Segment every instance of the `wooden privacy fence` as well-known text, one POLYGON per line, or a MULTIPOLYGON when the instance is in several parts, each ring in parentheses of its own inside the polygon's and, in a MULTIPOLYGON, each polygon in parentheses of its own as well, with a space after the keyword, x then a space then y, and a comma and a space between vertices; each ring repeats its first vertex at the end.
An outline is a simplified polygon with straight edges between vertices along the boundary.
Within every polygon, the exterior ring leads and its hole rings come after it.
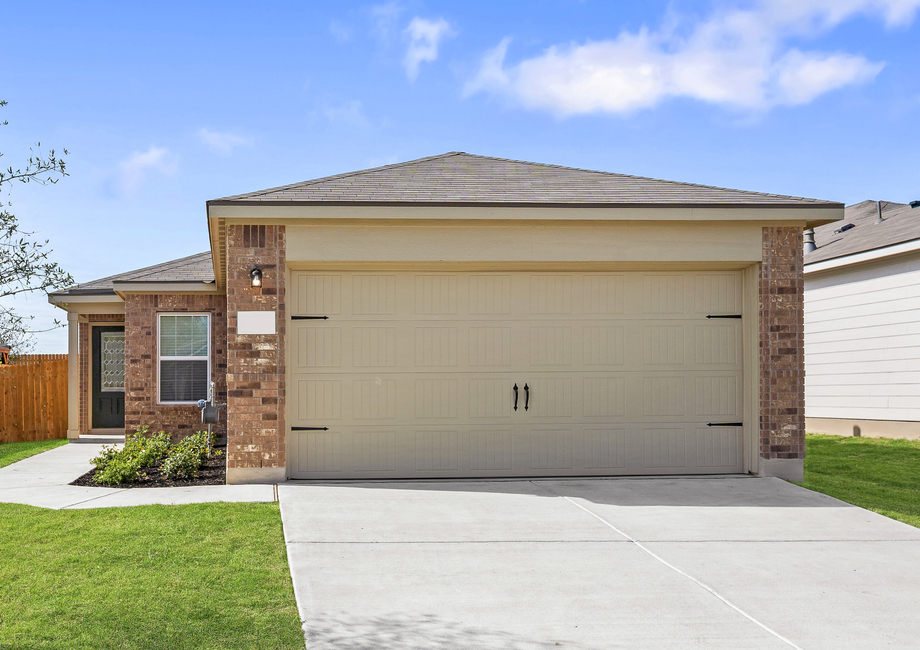
POLYGON ((66 354, 48 355, 24 355, 14 360, 8 365, 0 365, 0 443, 66 438, 67 432, 67 385, 68 363, 66 354))

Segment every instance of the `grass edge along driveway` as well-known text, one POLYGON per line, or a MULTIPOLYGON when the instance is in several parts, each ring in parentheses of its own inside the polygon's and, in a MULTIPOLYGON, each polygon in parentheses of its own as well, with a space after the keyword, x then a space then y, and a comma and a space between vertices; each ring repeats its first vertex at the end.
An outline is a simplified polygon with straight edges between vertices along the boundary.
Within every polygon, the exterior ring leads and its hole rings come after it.
POLYGON ((16 442, 0 443, 0 468, 4 467, 16 462, 51 449, 68 444, 68 440, 66 439, 56 439, 26 442, 16 442))
POLYGON ((134 649, 151 650, 219 649, 302 650, 304 643, 287 562, 278 504, 207 504, 58 511, 0 503, 0 648, 7 650, 43 649, 80 650, 134 649))
POLYGON ((834 436, 819 434, 807 434, 804 482, 799 485, 920 528, 920 441, 899 439, 834 436))

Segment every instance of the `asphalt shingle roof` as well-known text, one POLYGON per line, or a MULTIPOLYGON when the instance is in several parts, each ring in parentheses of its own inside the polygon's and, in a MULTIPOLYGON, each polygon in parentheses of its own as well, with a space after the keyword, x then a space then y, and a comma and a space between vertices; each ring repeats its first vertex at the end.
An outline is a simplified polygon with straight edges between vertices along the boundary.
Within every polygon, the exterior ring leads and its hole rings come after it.
POLYGON ((761 206, 792 207, 818 206, 841 207, 837 202, 721 188, 582 169, 480 156, 459 152, 452 153, 332 176, 214 200, 208 204, 293 203, 448 204, 547 205, 620 205, 761 206))
POLYGON ((868 200, 845 208, 845 219, 815 228, 815 241, 817 249, 805 255, 804 261, 806 265, 839 257, 876 249, 920 238, 920 209, 911 209, 909 205, 882 201, 882 219, 879 223, 878 205, 876 201, 868 200), (840 232, 834 232, 851 223, 856 227, 840 232))
POLYGON ((211 251, 209 251, 179 259, 80 284, 67 290, 53 293, 54 295, 101 294, 114 293, 114 282, 199 282, 203 283, 214 282, 214 276, 211 251))

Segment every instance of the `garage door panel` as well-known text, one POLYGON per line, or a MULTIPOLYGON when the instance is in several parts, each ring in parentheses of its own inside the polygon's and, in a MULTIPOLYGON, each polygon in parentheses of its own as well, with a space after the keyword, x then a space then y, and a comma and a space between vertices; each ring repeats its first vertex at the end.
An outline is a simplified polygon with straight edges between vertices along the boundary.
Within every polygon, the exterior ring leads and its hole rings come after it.
POLYGON ((337 421, 342 418, 343 379, 313 378, 307 378, 300 376, 293 382, 294 394, 296 398, 296 419, 295 426, 310 423, 337 421))
POLYGON ((473 368, 510 368, 512 364, 512 328, 508 326, 478 326, 469 328, 467 332, 468 348, 467 364, 473 368))
POLYGON ((621 315, 625 313, 626 297, 626 283, 624 274, 592 274, 583 276, 582 283, 582 313, 592 315, 621 315))
POLYGON ((323 327, 311 326, 294 322, 291 328, 292 337, 296 344, 296 353, 293 359, 295 370, 299 371, 326 368, 340 369, 342 365, 342 328, 337 326, 323 327))
POLYGON ((531 274, 530 279, 530 290, 529 313, 533 315, 559 315, 572 313, 573 291, 573 279, 571 275, 531 274))
POLYGON ((468 277, 468 307, 467 314, 472 315, 510 315, 512 311, 512 276, 508 274, 473 274, 468 277))
POLYGON ((743 450, 742 437, 742 429, 738 427, 709 427, 695 429, 695 468, 699 471, 709 470, 713 472, 720 472, 728 470, 740 472, 742 467, 742 454, 743 450))
POLYGON ((416 316, 447 315, 455 315, 459 314, 460 278, 455 274, 419 274, 414 277, 415 288, 414 293, 414 312, 416 316))
POLYGON ((582 414, 585 419, 602 418, 608 421, 626 418, 626 393, 627 379, 625 375, 601 375, 582 378, 582 414))
POLYGON ((724 374, 718 375, 707 374, 694 376, 691 380, 695 389, 692 404, 694 408, 693 414, 703 419, 727 419, 734 418, 740 420, 742 408, 741 382, 737 374, 724 374))
POLYGON ((353 284, 352 291, 352 314, 356 316, 391 316, 396 314, 396 275, 391 275, 369 274, 370 275, 354 275, 352 279, 353 284))
POLYGON ((342 292, 343 278, 342 274, 295 274, 293 280, 292 305, 293 313, 301 315, 340 315, 342 311, 342 292))
POLYGON ((657 421, 668 418, 682 418, 687 415, 686 377, 680 373, 670 375, 664 375, 644 376, 640 377, 642 411, 642 416, 657 421))
POLYGON ((660 427, 644 427, 640 430, 643 444, 642 468, 648 470, 665 470, 671 473, 687 470, 687 443, 688 433, 684 426, 660 427))
POLYGON ((724 314, 741 314, 741 283, 739 275, 735 273, 699 273, 694 276, 693 308, 697 315, 724 314))
POLYGON ((693 322, 693 364, 698 367, 703 366, 714 369, 723 368, 740 369, 742 356, 743 333, 740 321, 719 321, 693 322))
POLYGON ((513 433, 511 427, 505 428, 474 428, 469 431, 469 469, 476 474, 489 473, 496 473, 500 475, 506 475, 514 470, 515 465, 513 461, 513 433))
POLYGON ((529 352, 530 368, 536 370, 559 367, 573 366, 573 352, 572 327, 567 325, 541 325, 529 327, 529 335, 530 348, 529 352))
POLYGON ((623 366, 626 362, 625 330, 625 325, 593 324, 584 326, 581 331, 582 345, 582 365, 590 367, 595 366, 610 367, 623 366))
POLYGON ((460 328, 454 326, 433 325, 415 327, 412 346, 401 347, 401 349, 414 349, 414 357, 413 362, 416 368, 456 368, 460 362, 460 328))
POLYGON ((460 381, 456 378, 439 378, 415 379, 415 418, 420 421, 429 420, 457 420, 460 413, 460 400, 459 387, 460 381))
MULTIPOLYGON (((497 419, 510 419, 513 413, 514 397, 513 386, 517 383, 510 377, 496 377, 488 375, 470 377, 467 382, 468 390, 469 417, 474 420, 497 419)), ((519 384, 518 391, 519 409, 523 408, 523 387, 519 384)))
POLYGON ((291 321, 289 425, 296 427, 329 427, 328 431, 291 431, 291 475, 298 478, 371 478, 614 475, 741 472, 742 429, 705 426, 742 421, 742 321, 705 318, 738 313, 741 287, 739 274, 730 272, 544 273, 353 273, 293 272, 293 315, 329 316, 328 320, 291 321), (514 410, 514 385, 518 387, 518 410, 514 410))
POLYGON ((583 465, 588 474, 595 470, 604 473, 626 473, 628 460, 627 453, 627 428, 622 428, 585 428, 583 435, 583 465))
POLYGON ((659 317, 663 316, 672 317, 684 314, 684 288, 685 277, 681 274, 645 274, 642 278, 642 302, 641 315, 646 316, 652 316, 659 317))

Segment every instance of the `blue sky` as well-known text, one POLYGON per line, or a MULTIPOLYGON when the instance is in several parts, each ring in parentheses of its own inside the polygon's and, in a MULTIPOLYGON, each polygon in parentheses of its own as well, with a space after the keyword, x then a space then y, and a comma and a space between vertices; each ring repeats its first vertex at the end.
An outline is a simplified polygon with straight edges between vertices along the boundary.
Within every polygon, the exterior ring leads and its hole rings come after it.
MULTIPOLYGON (((81 282, 207 250, 205 200, 454 150, 736 188, 844 201, 920 199, 917 146, 920 141, 920 0, 811 0, 612 2, 566 0, 467 2, 297 3, 16 3, 4 8, 0 30, 0 98, 10 102, 0 113, 10 124, 0 130, 4 167, 23 161, 32 145, 69 149, 68 177, 54 187, 16 186, 5 196, 24 226, 51 240, 55 258, 81 282)), ((14 303, 21 312, 35 314, 38 327, 63 314, 36 296, 14 303)), ((66 352, 65 331, 40 335, 37 352, 66 352)))

